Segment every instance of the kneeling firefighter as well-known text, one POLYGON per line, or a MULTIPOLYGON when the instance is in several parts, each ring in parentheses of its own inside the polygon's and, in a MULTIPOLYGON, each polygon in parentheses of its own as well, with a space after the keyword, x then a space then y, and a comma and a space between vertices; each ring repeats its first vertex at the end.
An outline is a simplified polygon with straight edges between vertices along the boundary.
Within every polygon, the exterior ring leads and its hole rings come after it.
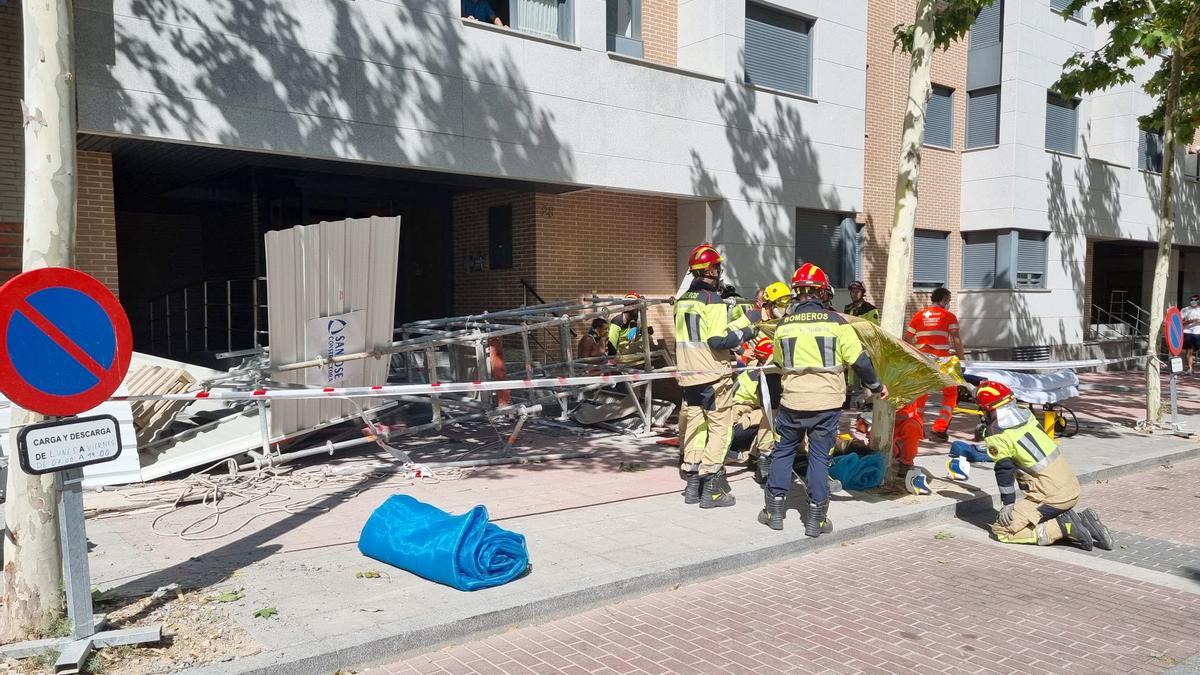
POLYGON ((767 464, 776 439, 762 401, 761 375, 757 367, 770 365, 773 353, 773 342, 766 336, 755 339, 747 363, 752 369, 742 371, 734 380, 734 390, 733 427, 726 461, 735 464, 746 463, 753 459, 760 468, 767 464))
POLYGON ((1049 545, 1063 538, 1087 551, 1095 546, 1110 551, 1114 544, 1112 536, 1093 509, 1075 510, 1080 494, 1080 485, 1067 460, 1041 426, 1031 411, 1019 404, 1010 388, 999 382, 984 380, 977 387, 975 397, 984 414, 986 428, 984 439, 988 454, 995 463, 995 474, 1003 505, 991 530, 1000 542, 1049 545), (1018 483, 1025 497, 1018 502, 1015 495, 1018 483))
POLYGON ((728 308, 720 294, 723 258, 713 246, 701 243, 689 255, 689 267, 694 279, 687 292, 681 295, 674 305, 677 362, 680 371, 679 382, 683 390, 679 427, 683 453, 681 468, 686 484, 683 495, 685 504, 699 504, 703 508, 731 506, 736 502, 728 485, 723 466, 728 446, 728 436, 733 425, 733 376, 730 370, 733 349, 754 337, 756 330, 752 324, 762 316, 758 310, 750 310, 734 321, 729 321, 728 308))
POLYGON ((783 530, 786 497, 792 483, 792 467, 797 451, 807 436, 809 452, 805 483, 808 491, 808 510, 805 516, 805 534, 812 538, 833 530, 827 516, 829 496, 828 473, 831 454, 835 446, 846 388, 844 373, 851 366, 866 388, 885 399, 888 391, 879 380, 856 332, 843 316, 825 308, 824 301, 829 285, 826 275, 819 267, 807 262, 793 274, 794 303, 776 328, 773 361, 783 367, 781 407, 774 424, 778 435, 768 476, 764 510, 759 514, 759 521, 775 530, 783 530))

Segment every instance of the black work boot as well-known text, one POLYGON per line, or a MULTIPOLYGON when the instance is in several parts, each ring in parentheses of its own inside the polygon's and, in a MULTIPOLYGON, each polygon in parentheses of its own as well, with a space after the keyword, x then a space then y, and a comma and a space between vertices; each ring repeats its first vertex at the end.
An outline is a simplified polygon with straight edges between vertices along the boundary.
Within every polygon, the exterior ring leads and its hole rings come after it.
POLYGON ((696 504, 700 502, 701 484, 701 478, 698 472, 685 472, 686 485, 683 494, 685 504, 696 504))
POLYGON ((723 467, 715 473, 702 477, 702 492, 700 502, 700 508, 711 508, 733 506, 736 501, 730 490, 723 467))
POLYGON ((764 491, 765 495, 765 506, 758 516, 758 521, 762 524, 767 525, 774 530, 782 530, 786 511, 785 501, 787 496, 772 496, 769 491, 764 491))
POLYGON ((818 504, 810 501, 808 504, 808 510, 805 517, 805 535, 809 537, 817 537, 823 533, 829 533, 833 531, 833 526, 831 521, 827 517, 828 501, 818 504))
POLYGON ((1103 550, 1108 551, 1113 550, 1115 542, 1110 530, 1102 523, 1098 514, 1093 508, 1087 508, 1078 514, 1078 519, 1089 532, 1093 538, 1095 546, 1103 550))
POLYGON ((1072 509, 1065 512, 1055 518, 1062 531, 1066 540, 1071 543, 1086 551, 1092 551, 1094 543, 1090 529, 1084 522, 1080 514, 1072 509))
POLYGON ((771 457, 759 455, 757 460, 756 471, 756 478, 758 483, 765 486, 767 482, 769 475, 771 463, 771 457))

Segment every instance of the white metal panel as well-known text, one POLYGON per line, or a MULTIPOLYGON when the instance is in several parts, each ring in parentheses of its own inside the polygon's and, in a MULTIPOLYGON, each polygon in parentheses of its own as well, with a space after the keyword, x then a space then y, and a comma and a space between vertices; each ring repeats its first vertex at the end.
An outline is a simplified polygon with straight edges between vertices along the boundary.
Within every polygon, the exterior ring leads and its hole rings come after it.
MULTIPOLYGON (((318 358, 318 354, 306 353, 310 320, 362 311, 367 351, 388 346, 392 339, 400 225, 398 217, 373 217, 301 226, 266 234, 270 354, 273 367, 318 358)), ((271 409, 272 435, 287 434, 353 413, 356 407, 348 401, 275 401, 271 409)), ((345 386, 376 385, 386 382, 388 359, 374 357, 346 370, 345 386)), ((307 373, 302 371, 274 372, 272 378, 282 383, 317 384, 320 372, 307 373)))

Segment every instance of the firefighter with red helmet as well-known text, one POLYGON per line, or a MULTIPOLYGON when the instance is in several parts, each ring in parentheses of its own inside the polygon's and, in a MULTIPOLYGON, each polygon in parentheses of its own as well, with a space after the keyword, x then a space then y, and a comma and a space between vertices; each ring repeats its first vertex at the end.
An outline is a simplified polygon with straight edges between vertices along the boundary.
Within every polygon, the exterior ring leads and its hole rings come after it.
POLYGON ((712 245, 706 243, 695 247, 689 257, 689 266, 693 279, 689 289, 676 300, 674 308, 677 364, 680 371, 679 382, 683 392, 683 403, 679 419, 682 453, 681 469, 686 483, 683 495, 685 504, 699 504, 703 508, 732 506, 735 502, 725 475, 724 464, 733 422, 733 375, 729 371, 734 349, 755 336, 754 324, 762 314, 752 309, 734 321, 730 321, 728 307, 721 296, 721 278, 724 259, 712 245))
POLYGON ((771 427, 771 421, 767 418, 761 398, 762 390, 760 386, 763 375, 756 367, 770 365, 773 354, 773 343, 770 337, 762 336, 751 342, 747 352, 748 358, 746 365, 751 367, 738 374, 734 381, 733 406, 733 427, 726 461, 737 464, 746 463, 755 457, 761 478, 766 474, 762 470, 767 464, 776 439, 771 427))
POLYGON ((835 445, 846 388, 844 372, 852 367, 866 388, 885 399, 888 391, 879 380, 869 357, 864 350, 857 334, 844 316, 825 308, 824 302, 829 284, 825 273, 815 265, 806 262, 792 276, 793 304, 775 330, 773 362, 783 368, 781 405, 774 426, 778 435, 768 473, 764 509, 759 515, 759 522, 782 531, 786 497, 792 483, 792 468, 798 449, 808 439, 808 464, 805 481, 808 492, 808 507, 804 522, 806 536, 814 537, 833 530, 827 515, 829 499, 828 473, 831 455, 835 445))
POLYGON ((995 474, 1003 505, 991 530, 1000 542, 1048 545, 1064 539, 1086 550, 1096 547, 1110 551, 1114 544, 1110 531, 1103 524, 1094 509, 1075 510, 1080 494, 1080 485, 1066 458, 1053 441, 1042 429, 1035 415, 1026 407, 1019 404, 1010 388, 1000 382, 984 380, 976 388, 975 399, 984 413, 985 432, 984 439, 988 454, 995 463, 995 474), (1018 485, 1025 496, 1019 501, 1015 498, 1018 485))

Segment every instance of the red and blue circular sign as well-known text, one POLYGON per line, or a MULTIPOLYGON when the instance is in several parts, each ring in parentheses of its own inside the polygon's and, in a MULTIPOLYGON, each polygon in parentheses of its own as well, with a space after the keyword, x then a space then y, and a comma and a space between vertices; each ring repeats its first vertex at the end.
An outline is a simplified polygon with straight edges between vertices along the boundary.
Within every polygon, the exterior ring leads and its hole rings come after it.
POLYGON ((1184 340, 1184 332, 1182 316, 1180 310, 1173 306, 1167 309, 1164 320, 1164 334, 1168 350, 1173 357, 1178 357, 1182 352, 1184 340))
POLYGON ((101 283, 87 274, 68 268, 45 268, 22 273, 0 287, 0 391, 13 403, 28 410, 52 416, 70 416, 92 409, 109 398, 121 384, 130 365, 132 342, 129 322, 117 298, 101 283))

